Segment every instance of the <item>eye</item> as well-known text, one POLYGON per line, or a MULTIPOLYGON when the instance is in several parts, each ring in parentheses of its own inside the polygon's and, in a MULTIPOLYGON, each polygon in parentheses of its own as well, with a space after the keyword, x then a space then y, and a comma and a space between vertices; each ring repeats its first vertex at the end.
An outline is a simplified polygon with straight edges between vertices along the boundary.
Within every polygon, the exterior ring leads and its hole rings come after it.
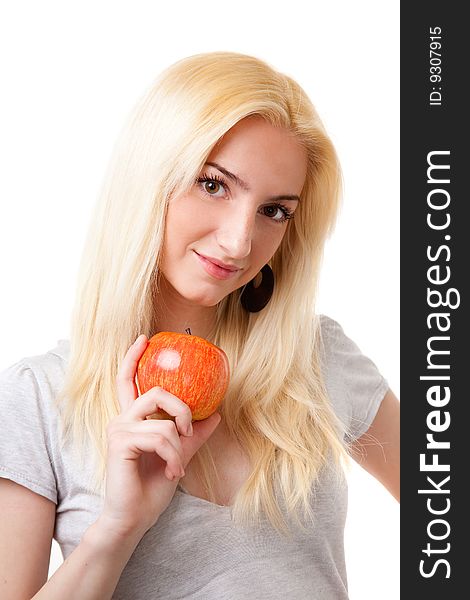
POLYGON ((212 195, 217 195, 217 192, 221 189, 223 189, 220 183, 216 181, 209 180, 204 182, 204 187, 205 191, 212 195))
POLYGON ((263 207, 262 211, 265 211, 265 215, 275 222, 282 223, 294 217, 294 211, 290 210, 285 206, 281 204, 276 204, 264 207, 263 207))
POLYGON ((223 197, 227 192, 227 187, 225 181, 217 175, 210 176, 202 175, 197 179, 197 183, 201 186, 202 190, 209 195, 216 197, 223 197))

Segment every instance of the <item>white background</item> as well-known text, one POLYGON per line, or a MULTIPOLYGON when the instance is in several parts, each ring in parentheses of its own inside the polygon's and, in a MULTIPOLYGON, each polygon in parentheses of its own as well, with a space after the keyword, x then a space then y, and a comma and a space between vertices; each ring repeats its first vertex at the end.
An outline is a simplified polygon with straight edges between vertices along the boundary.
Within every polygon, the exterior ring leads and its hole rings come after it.
MULTIPOLYGON (((345 181, 344 205, 336 231, 326 249, 318 309, 339 321, 347 333, 378 366, 398 396, 399 387, 399 3, 356 0, 265 2, 240 0, 228 3, 205 0, 167 4, 142 0, 78 2, 18 0, 2 10, 0 30, 0 54, 2 58, 0 222, 0 267, 2 285, 0 299, 0 369, 25 356, 42 353, 53 347, 58 339, 66 338, 78 264, 90 213, 116 136, 132 106, 161 70, 182 57, 205 51, 230 50, 256 55, 298 80, 314 102, 340 155, 345 181)), ((345 539, 351 600, 396 600, 399 596, 399 506, 377 482, 356 466, 350 474, 350 503, 345 539)), ((60 552, 54 542, 51 572, 61 563, 60 552)))

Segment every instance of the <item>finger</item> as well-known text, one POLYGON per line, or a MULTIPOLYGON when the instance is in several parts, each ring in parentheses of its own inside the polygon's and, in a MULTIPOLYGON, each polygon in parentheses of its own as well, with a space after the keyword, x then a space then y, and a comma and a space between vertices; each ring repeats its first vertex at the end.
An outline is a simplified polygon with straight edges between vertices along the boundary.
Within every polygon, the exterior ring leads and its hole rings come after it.
POLYGON ((177 477, 184 477, 184 467, 181 457, 169 440, 162 433, 133 433, 129 434, 126 443, 129 452, 134 459, 145 453, 156 453, 161 459, 167 463, 165 470, 165 474, 169 480, 173 480, 177 477))
POLYGON ((116 379, 118 400, 121 408, 121 412, 125 411, 133 402, 138 397, 138 391, 135 382, 135 378, 138 362, 146 348, 148 343, 145 334, 141 334, 134 343, 128 350, 120 366, 116 379))
POLYGON ((126 413, 132 420, 141 420, 155 413, 157 408, 161 408, 169 415, 175 418, 176 425, 179 432, 183 435, 191 435, 192 427, 192 414, 189 406, 176 396, 159 387, 153 387, 144 394, 135 400, 126 413))
POLYGON ((130 425, 127 425, 126 430, 132 433, 142 434, 151 433, 164 435, 173 446, 177 452, 182 462, 184 457, 180 439, 175 424, 172 420, 165 419, 167 420, 147 420, 135 422, 130 425))
POLYGON ((194 433, 192 437, 181 437, 180 440, 182 446, 184 457, 184 465, 187 465, 193 456, 197 451, 208 439, 214 432, 221 420, 221 415, 217 411, 209 417, 203 420, 199 421, 193 423, 194 433))

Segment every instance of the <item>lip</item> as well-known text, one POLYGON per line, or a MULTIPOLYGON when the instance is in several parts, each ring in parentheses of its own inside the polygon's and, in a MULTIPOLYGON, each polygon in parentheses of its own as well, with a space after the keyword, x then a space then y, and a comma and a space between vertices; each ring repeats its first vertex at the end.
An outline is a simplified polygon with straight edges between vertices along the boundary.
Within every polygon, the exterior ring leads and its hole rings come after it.
POLYGON ((218 279, 227 279, 235 275, 240 269, 228 265, 224 265, 224 263, 200 254, 195 251, 194 252, 202 265, 208 273, 218 279))

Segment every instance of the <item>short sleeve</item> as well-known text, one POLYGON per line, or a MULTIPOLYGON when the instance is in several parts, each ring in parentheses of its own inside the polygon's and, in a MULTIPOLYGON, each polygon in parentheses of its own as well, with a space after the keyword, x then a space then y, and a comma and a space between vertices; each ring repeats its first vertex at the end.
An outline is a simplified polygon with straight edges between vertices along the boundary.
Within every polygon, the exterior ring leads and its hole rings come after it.
POLYGON ((351 442, 365 433, 370 426, 389 387, 388 383, 382 375, 373 361, 362 353, 358 346, 345 334, 341 326, 331 318, 322 316, 321 321, 321 329, 323 345, 323 363, 326 388, 335 411, 345 427, 347 441, 351 442))
POLYGON ((0 373, 0 407, 1 413, 0 456, 0 477, 9 479, 57 503, 57 487, 51 457, 51 425, 38 382, 33 371, 24 359, 0 373))

